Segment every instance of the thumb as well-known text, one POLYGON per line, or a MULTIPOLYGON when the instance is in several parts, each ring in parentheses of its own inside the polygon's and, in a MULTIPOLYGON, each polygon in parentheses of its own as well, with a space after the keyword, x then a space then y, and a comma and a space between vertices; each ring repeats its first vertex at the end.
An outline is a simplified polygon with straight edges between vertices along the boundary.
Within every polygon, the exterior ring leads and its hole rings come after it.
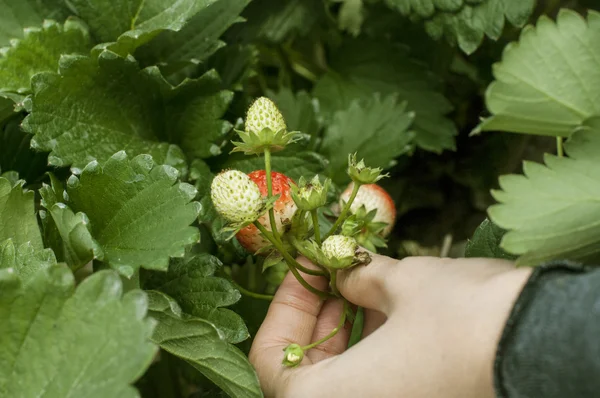
POLYGON ((396 266, 400 261, 384 256, 370 253, 372 260, 369 264, 357 266, 349 269, 338 271, 337 282, 337 286, 342 295, 351 302, 357 305, 382 312, 388 315, 393 305, 393 300, 396 295, 394 291, 394 278, 397 273, 396 266))

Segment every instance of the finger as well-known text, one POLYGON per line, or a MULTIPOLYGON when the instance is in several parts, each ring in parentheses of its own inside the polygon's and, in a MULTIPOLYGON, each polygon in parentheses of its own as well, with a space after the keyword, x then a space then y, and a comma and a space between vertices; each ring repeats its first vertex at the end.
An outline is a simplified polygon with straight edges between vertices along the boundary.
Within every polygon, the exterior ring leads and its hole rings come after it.
MULTIPOLYGON (((249 355, 249 359, 256 369, 263 389, 267 392, 275 392, 279 384, 285 381, 286 370, 281 363, 283 356, 283 348, 292 343, 306 345, 310 343, 317 321, 317 317, 323 304, 322 300, 302 286, 289 272, 277 291, 268 311, 267 315, 256 336, 249 355)), ((305 280, 315 287, 322 290, 327 287, 327 281, 324 277, 312 276, 301 273, 305 280)), ((309 268, 315 268, 307 259, 298 259, 300 263, 309 268)), ((304 361, 311 362, 306 357, 304 361)))
POLYGON ((344 297, 354 304, 370 309, 377 310, 387 315, 391 309, 391 295, 390 288, 393 284, 390 279, 393 275, 394 268, 398 261, 388 257, 374 254, 371 254, 372 260, 369 264, 354 267, 348 270, 339 271, 337 281, 338 288, 344 297))
POLYGON ((408 373, 405 368, 411 364, 391 368, 392 372, 397 368, 403 371, 399 374, 390 373, 389 369, 396 361, 405 361, 397 355, 397 349, 390 349, 389 344, 395 345, 398 334, 397 330, 391 329, 385 325, 377 330, 367 339, 354 346, 342 355, 332 357, 313 366, 304 368, 306 372, 291 378, 286 390, 289 397, 381 397, 404 396, 396 391, 385 390, 388 385, 397 388, 399 383, 392 383, 388 381, 403 377, 408 373))
MULTIPOLYGON (((315 342, 331 333, 333 329, 338 326, 343 309, 343 304, 342 300, 336 299, 326 301, 318 317, 316 326, 312 337, 311 342, 315 342)), ((337 332, 335 336, 310 350, 306 354, 313 364, 333 356, 338 355, 344 352, 347 346, 349 337, 349 331, 344 323, 341 329, 337 332)))

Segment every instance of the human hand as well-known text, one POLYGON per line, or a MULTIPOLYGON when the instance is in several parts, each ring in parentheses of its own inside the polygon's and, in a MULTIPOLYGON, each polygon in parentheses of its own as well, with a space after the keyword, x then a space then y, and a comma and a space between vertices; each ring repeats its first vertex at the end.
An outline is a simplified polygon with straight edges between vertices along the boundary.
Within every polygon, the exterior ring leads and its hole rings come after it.
MULTIPOLYGON (((296 369, 282 366, 283 349, 291 343, 306 345, 328 334, 337 325, 343 306, 341 300, 322 301, 302 287, 292 275, 288 275, 277 292, 265 320, 256 336, 250 354, 250 360, 256 369, 266 397, 407 397, 411 398, 456 397, 493 397, 493 364, 496 347, 506 320, 514 302, 530 273, 531 269, 515 269, 511 262, 488 259, 445 259, 429 257, 412 257, 400 261, 373 254, 373 261, 368 265, 340 272, 337 285, 343 296, 353 303, 366 308, 363 340, 346 351, 350 331, 344 328, 333 338, 307 352, 302 363, 296 369)), ((324 278, 305 275, 305 279, 319 289, 325 289, 327 282, 324 278)), ((304 266, 311 266, 307 260, 302 259, 304 266)))

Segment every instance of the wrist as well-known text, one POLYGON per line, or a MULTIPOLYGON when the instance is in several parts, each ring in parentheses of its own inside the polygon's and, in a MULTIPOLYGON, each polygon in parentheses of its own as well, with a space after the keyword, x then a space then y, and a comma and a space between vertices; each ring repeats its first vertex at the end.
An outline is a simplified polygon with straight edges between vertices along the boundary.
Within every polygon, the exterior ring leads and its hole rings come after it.
POLYGON ((478 356, 474 360, 476 376, 472 379, 479 385, 474 386, 474 391, 478 392, 477 397, 495 397, 493 368, 498 344, 511 311, 521 292, 532 272, 532 268, 519 268, 493 275, 484 283, 479 286, 481 292, 477 295, 481 300, 481 305, 485 306, 485 310, 475 312, 478 316, 474 323, 475 327, 473 334, 477 349, 473 352, 478 356))

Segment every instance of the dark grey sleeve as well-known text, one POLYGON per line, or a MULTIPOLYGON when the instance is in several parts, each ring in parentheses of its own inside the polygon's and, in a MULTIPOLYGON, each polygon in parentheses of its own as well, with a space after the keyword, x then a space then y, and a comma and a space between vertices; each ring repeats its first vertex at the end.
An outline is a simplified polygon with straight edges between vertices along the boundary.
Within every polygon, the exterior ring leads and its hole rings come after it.
POLYGON ((600 397, 600 268, 588 268, 566 263, 554 263, 537 268, 530 277, 513 308, 498 346, 494 370, 496 395, 505 398, 577 398, 600 397))

